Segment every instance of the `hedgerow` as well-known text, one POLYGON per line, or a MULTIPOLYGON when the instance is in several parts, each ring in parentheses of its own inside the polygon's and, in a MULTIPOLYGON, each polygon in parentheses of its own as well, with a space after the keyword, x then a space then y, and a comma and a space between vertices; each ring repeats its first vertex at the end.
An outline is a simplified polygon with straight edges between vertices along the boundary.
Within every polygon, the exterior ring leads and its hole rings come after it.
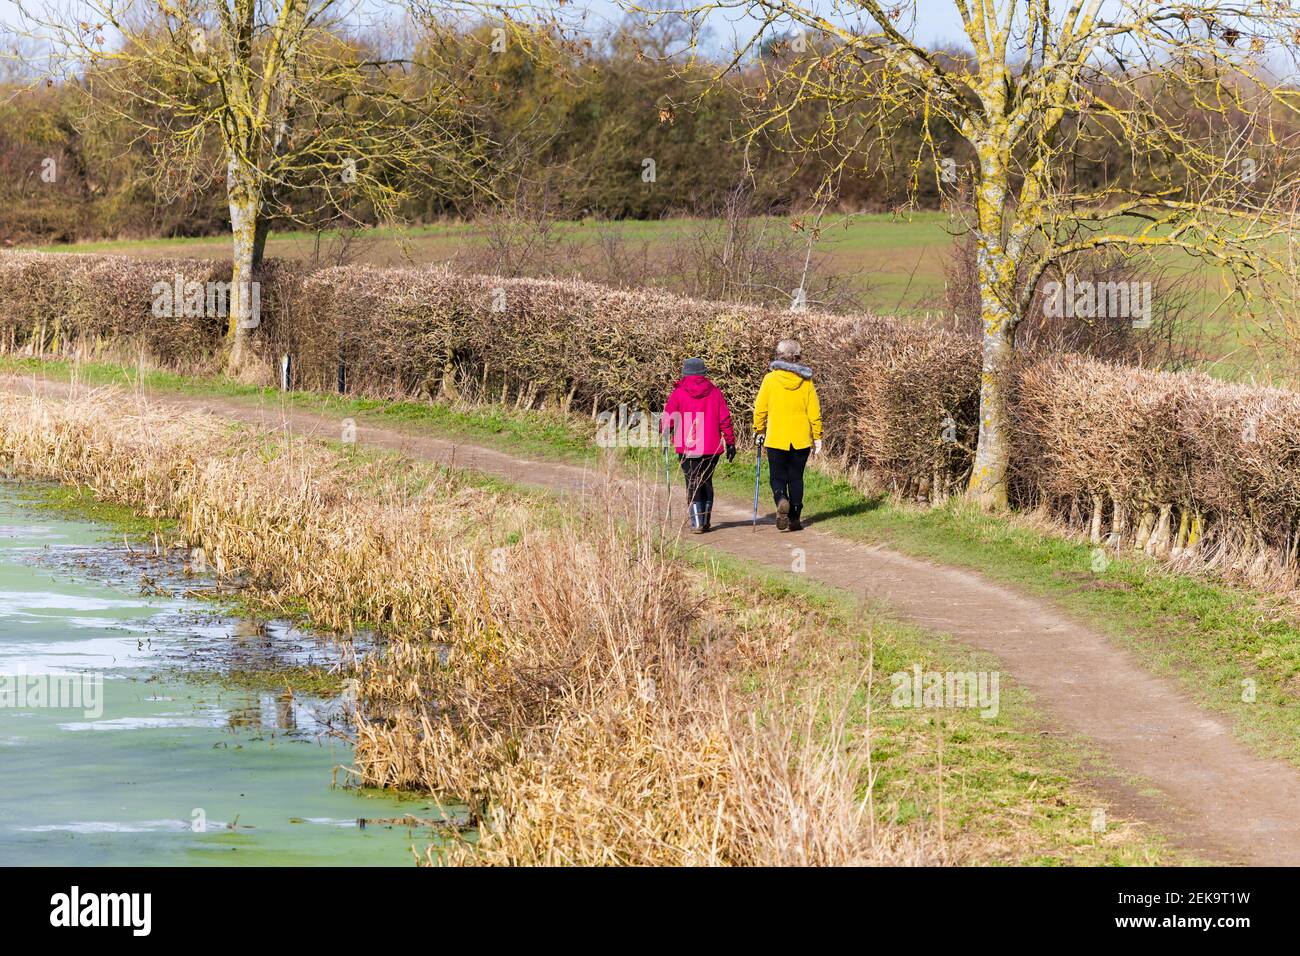
MULTIPOLYGON (((661 404, 687 356, 701 355, 743 423, 777 339, 796 336, 816 374, 830 450, 896 493, 939 501, 964 487, 978 430, 979 342, 970 336, 897 323, 876 316, 800 313, 683 298, 660 292, 619 290, 582 282, 463 275, 440 269, 332 268, 306 274, 272 263, 262 277, 262 320, 253 345, 268 365, 291 355, 294 387, 434 398, 461 396, 593 413, 622 403, 652 409, 661 404)), ((1010 498, 1019 509, 1037 509, 1102 543, 1264 581, 1293 581, 1300 537, 1300 395, 1289 391, 1218 382, 1200 373, 1150 371, 1069 355, 1023 355, 1012 398, 1016 438, 1010 498)), ((158 318, 151 313, 152 287, 158 281, 223 281, 230 269, 202 260, 135 260, 113 256, 0 254, 0 341, 7 350, 45 354, 86 348, 86 342, 137 341, 157 362, 183 366, 219 355, 224 322, 204 317, 158 318)))

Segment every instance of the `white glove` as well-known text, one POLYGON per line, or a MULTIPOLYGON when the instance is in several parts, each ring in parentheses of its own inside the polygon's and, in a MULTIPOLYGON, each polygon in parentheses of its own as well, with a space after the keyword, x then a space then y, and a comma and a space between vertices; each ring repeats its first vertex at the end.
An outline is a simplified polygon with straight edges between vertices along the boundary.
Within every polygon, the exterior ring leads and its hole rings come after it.
POLYGON ((822 450, 822 439, 815 439, 813 444, 814 450, 814 455, 820 455, 822 450))

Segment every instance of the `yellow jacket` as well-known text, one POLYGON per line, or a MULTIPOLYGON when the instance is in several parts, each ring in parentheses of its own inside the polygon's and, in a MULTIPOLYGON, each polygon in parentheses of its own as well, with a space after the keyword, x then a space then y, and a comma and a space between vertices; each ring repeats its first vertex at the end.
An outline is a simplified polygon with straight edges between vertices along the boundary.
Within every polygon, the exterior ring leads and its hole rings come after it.
POLYGON ((804 449, 823 436, 819 402, 813 381, 811 369, 790 363, 778 362, 762 381, 754 409, 754 429, 756 434, 766 431, 766 446, 780 450, 804 449))

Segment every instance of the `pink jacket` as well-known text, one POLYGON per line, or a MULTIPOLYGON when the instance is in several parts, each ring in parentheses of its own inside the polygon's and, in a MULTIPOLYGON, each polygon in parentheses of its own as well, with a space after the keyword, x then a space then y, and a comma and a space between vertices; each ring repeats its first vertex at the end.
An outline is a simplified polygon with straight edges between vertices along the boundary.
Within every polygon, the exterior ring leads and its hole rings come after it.
POLYGON ((691 375, 679 380, 667 401, 660 423, 660 432, 673 432, 675 450, 680 454, 691 456, 708 456, 722 453, 726 446, 734 445, 735 441, 729 408, 720 390, 704 375, 691 375))

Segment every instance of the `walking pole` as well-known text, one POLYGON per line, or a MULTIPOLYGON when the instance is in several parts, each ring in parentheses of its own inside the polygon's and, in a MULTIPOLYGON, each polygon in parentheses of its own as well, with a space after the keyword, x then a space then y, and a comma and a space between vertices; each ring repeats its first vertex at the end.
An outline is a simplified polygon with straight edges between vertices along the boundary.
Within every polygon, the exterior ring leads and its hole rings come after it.
POLYGON ((758 512, 759 488, 762 458, 762 451, 765 437, 761 434, 756 437, 756 461, 755 484, 752 531, 756 531, 758 512))
POLYGON ((663 455, 663 461, 667 499, 665 517, 666 521, 671 515, 671 506, 672 496, 669 459, 669 438, 666 433, 661 440, 663 455))

